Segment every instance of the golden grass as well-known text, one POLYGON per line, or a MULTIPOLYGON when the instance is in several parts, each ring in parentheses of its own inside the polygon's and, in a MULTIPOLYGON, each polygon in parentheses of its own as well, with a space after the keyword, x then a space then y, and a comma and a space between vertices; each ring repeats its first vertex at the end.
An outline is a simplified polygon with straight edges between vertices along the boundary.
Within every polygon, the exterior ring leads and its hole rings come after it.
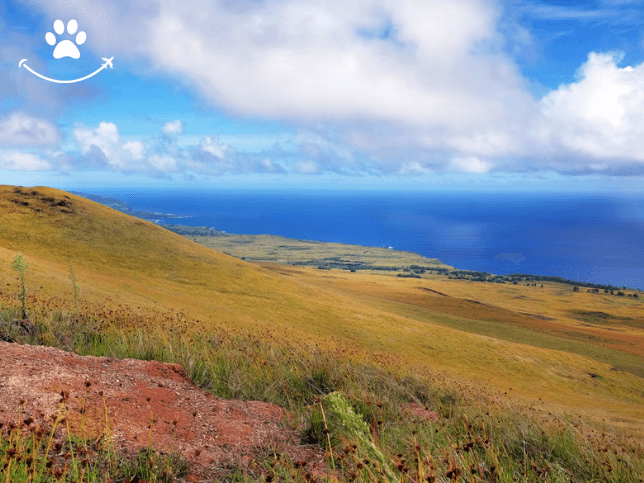
POLYGON ((29 266, 26 279, 28 294, 46 296, 67 292, 71 301, 72 288, 68 278, 69 262, 73 263, 84 302, 101 305, 108 297, 113 311, 121 304, 150 311, 157 310, 189 313, 191 322, 163 319, 158 322, 170 330, 205 334, 214 327, 237 327, 262 333, 265 328, 279 338, 301 341, 391 368, 410 371, 430 379, 443 371, 448 379, 490 394, 507 395, 539 411, 576 414, 644 433, 644 379, 625 372, 612 370, 611 364, 577 353, 532 345, 528 341, 510 340, 465 330, 457 321, 476 321, 581 341, 584 334, 608 339, 608 347, 639 358, 642 333, 636 326, 587 327, 572 315, 575 310, 596 310, 636 320, 641 302, 580 293, 574 295, 554 284, 541 288, 486 284, 438 279, 419 280, 282 266, 258 266, 214 251, 154 225, 62 191, 42 187, 18 189, 4 185, 0 189, 1 230, 0 239, 0 294, 5 299, 17 291, 16 275, 9 266, 16 253, 22 251, 29 266), (556 319, 549 322, 520 312, 556 319), (448 298, 425 290, 421 287, 444 293, 448 298))

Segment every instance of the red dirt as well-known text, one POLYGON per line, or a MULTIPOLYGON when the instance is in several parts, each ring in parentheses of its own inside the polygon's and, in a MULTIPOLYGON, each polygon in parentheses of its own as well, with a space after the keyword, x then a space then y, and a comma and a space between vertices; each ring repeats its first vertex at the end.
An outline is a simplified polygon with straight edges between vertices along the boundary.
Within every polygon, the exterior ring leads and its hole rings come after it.
POLYGON ((425 419, 431 421, 437 421, 439 417, 435 411, 432 411, 418 403, 409 403, 402 405, 403 410, 416 417, 421 419, 425 419))
POLYGON ((22 416, 32 415, 37 423, 45 423, 59 411, 62 390, 69 393, 66 403, 71 432, 81 436, 98 437, 104 433, 111 434, 116 448, 126 453, 132 453, 148 446, 150 439, 155 450, 168 453, 181 452, 190 464, 190 480, 210 479, 225 475, 225 469, 237 468, 247 469, 250 462, 272 450, 288 455, 295 461, 307 462, 305 470, 317 475, 325 473, 324 451, 320 448, 299 444, 298 433, 281 425, 282 418, 288 415, 284 409, 274 404, 254 401, 227 400, 213 396, 189 381, 181 365, 126 359, 122 360, 104 357, 80 356, 53 348, 0 342, 0 421, 18 421, 19 400, 23 399, 22 416), (84 405, 86 409, 84 418, 80 413, 84 405), (148 426, 152 417, 152 433, 148 426), (105 418, 105 406, 108 414, 107 424, 105 418))

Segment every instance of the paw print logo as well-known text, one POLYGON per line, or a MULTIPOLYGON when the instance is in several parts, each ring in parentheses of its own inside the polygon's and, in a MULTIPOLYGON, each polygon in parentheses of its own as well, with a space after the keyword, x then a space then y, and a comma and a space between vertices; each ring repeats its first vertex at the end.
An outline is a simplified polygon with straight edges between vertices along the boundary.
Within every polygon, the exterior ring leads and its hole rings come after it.
MULTIPOLYGON (((78 32, 78 24, 76 20, 72 19, 67 23, 66 30, 69 35, 75 35, 74 41, 65 39, 59 41, 54 33, 50 32, 46 32, 45 39, 48 44, 55 47, 53 54, 54 59, 60 59, 64 57, 70 57, 74 59, 80 59, 80 54, 77 45, 83 45, 87 39, 87 34, 83 31, 78 32)), ((17 66, 20 68, 24 67, 27 71, 40 78, 50 82, 65 84, 76 83, 90 78, 97 74, 108 67, 113 68, 112 62, 115 57, 102 57, 103 63, 100 68, 89 74, 79 78, 67 80, 54 79, 37 72, 27 65, 27 59, 22 59, 17 66)), ((54 23, 54 30, 59 37, 65 32, 65 26, 62 20, 56 20, 54 23)))
MULTIPOLYGON (((58 59, 65 57, 70 57, 76 59, 80 58, 80 53, 76 45, 82 45, 86 40, 87 36, 85 32, 81 31, 76 36, 75 43, 69 40, 63 40, 57 43, 56 36, 51 32, 46 33, 45 38, 47 43, 52 46, 56 45, 53 54, 53 58, 58 59)), ((78 29, 78 24, 76 20, 72 19, 67 23, 67 33, 71 35, 75 35, 78 29)), ((54 23, 54 29, 57 35, 61 35, 64 33, 65 29, 64 23, 60 20, 56 20, 54 23)))

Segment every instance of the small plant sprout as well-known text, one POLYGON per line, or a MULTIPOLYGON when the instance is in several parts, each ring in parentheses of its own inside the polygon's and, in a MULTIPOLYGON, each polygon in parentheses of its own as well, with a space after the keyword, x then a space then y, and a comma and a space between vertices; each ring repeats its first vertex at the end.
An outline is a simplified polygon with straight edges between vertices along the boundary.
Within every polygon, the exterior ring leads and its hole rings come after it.
POLYGON ((25 303, 26 296, 25 279, 25 271, 28 266, 24 259, 23 254, 19 254, 14 257, 12 268, 18 271, 20 279, 21 287, 21 292, 19 296, 22 306, 22 320, 27 319, 25 303))

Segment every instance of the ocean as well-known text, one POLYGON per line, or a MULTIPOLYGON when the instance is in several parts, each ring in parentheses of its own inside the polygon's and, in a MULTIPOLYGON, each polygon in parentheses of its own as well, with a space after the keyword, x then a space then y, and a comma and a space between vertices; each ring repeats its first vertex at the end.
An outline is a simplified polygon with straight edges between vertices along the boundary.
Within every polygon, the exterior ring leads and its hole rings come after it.
POLYGON ((167 223, 210 227, 236 234, 271 234, 291 238, 395 248, 438 259, 459 269, 482 271, 502 275, 521 273, 556 276, 578 281, 632 288, 644 288, 644 198, 554 194, 371 192, 298 191, 269 192, 234 190, 227 189, 209 192, 115 191, 91 192, 125 201, 134 209, 183 215, 187 218, 169 219, 167 223))

